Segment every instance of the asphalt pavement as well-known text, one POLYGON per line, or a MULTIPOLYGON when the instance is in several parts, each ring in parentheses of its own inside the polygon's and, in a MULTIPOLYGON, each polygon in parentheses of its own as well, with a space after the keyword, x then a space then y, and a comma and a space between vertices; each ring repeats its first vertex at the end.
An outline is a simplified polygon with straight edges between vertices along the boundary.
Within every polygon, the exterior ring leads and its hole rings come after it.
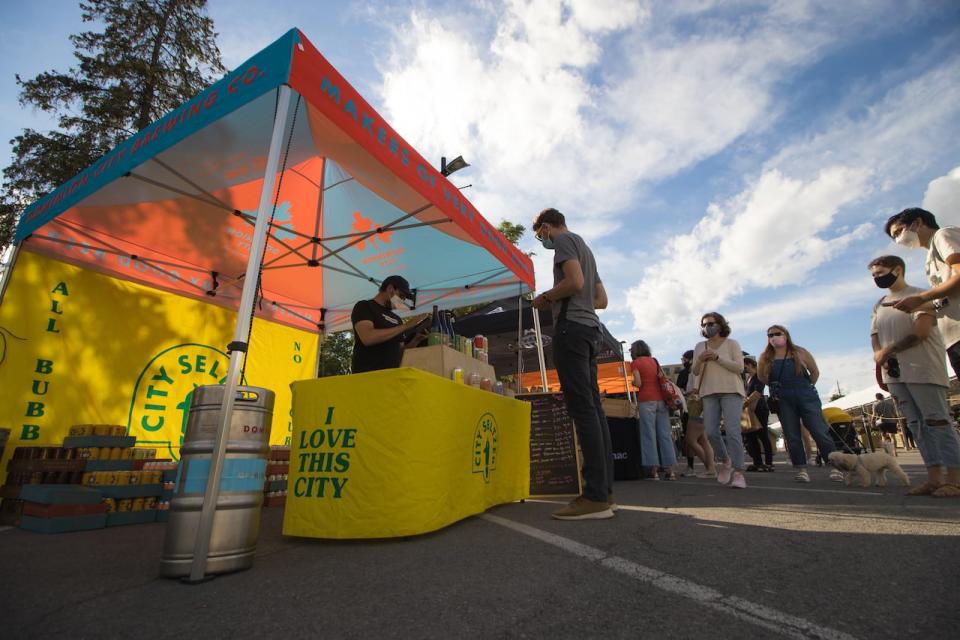
MULTIPOLYGON (((887 488, 848 488, 827 479, 827 469, 811 468, 811 484, 794 483, 788 465, 780 458, 777 473, 748 474, 749 487, 739 492, 706 479, 618 482, 614 491, 621 510, 609 521, 560 522, 548 516, 562 501, 535 500, 501 506, 431 534, 396 540, 338 541, 287 538, 281 535, 282 509, 265 509, 254 568, 193 586, 156 576, 165 532, 163 523, 54 535, 35 534, 16 529, 0 530, 0 635, 7 638, 203 637, 208 638, 778 638, 956 638, 960 616, 960 500, 907 496, 894 478, 887 488)), ((902 452, 899 460, 915 483, 924 476, 918 454, 902 452)))

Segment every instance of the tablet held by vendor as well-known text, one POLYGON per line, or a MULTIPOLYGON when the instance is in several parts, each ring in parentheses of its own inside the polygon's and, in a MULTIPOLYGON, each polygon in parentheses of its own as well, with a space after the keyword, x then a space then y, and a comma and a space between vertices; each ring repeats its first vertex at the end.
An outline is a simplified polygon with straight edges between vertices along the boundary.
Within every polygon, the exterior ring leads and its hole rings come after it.
POLYGON ((408 346, 414 346, 426 337, 425 331, 417 331, 417 325, 422 324, 427 316, 421 315, 404 322, 393 310, 403 305, 406 300, 413 306, 414 298, 407 280, 397 274, 384 279, 374 299, 360 301, 354 306, 351 316, 354 334, 354 344, 352 358, 352 373, 359 373, 399 367, 402 359, 403 349, 408 346))

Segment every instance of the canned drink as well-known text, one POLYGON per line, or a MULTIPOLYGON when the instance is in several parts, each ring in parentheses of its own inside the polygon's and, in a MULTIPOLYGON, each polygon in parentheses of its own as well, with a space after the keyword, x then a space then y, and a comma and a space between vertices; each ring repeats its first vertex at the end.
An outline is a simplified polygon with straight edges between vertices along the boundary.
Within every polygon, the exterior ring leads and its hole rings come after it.
POLYGON ((119 460, 123 459, 123 449, 119 447, 114 447, 110 449, 109 459, 114 460, 119 460))
POLYGON ((94 425, 92 435, 99 436, 113 436, 113 427, 110 425, 94 425))
POLYGON ((135 453, 133 448, 126 448, 122 450, 122 459, 126 460, 130 460, 134 459, 134 453, 135 453))
POLYGON ((112 436, 127 436, 127 430, 125 426, 121 425, 116 425, 112 427, 112 436))
POLYGON ((111 449, 110 447, 99 447, 99 453, 98 457, 102 460, 106 460, 110 459, 111 449))
POLYGON ((117 512, 127 512, 131 511, 132 507, 132 499, 122 499, 117 502, 117 512))
POLYGON ((463 383, 464 377, 462 368, 457 368, 453 369, 451 376, 453 381, 459 383, 463 383))
POLYGON ((42 484, 44 479, 44 472, 34 472, 30 474, 30 484, 42 484))
POLYGON ((112 513, 117 511, 117 503, 115 499, 111 498, 105 498, 101 501, 107 505, 107 512, 112 513))
POLYGON ((82 480, 82 484, 87 485, 92 485, 96 484, 95 479, 96 481, 96 472, 87 472, 83 473, 82 480))
POLYGON ((481 335, 476 335, 473 340, 473 346, 477 349, 483 349, 484 343, 484 337, 481 335))
POLYGON ((142 478, 144 474, 141 472, 133 471, 128 473, 128 484, 133 485, 137 485, 141 484, 142 478))
POLYGON ((145 503, 144 498, 140 497, 133 499, 131 510, 135 512, 143 511, 145 507, 145 503))

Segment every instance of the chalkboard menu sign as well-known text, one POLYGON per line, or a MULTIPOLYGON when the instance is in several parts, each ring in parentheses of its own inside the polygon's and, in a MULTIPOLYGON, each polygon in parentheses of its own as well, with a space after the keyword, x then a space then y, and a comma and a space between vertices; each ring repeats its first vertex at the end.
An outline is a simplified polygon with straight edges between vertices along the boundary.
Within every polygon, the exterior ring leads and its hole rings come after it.
POLYGON ((539 393, 517 395, 517 399, 532 403, 531 416, 530 449, 530 496, 559 495, 580 495, 580 478, 573 421, 567 413, 562 394, 539 393))

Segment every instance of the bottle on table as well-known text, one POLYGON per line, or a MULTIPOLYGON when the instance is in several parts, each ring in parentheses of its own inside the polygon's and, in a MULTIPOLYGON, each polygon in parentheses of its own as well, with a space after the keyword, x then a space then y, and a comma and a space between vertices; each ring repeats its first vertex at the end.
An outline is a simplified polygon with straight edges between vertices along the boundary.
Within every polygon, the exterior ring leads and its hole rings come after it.
POLYGON ((428 345, 437 345, 442 344, 442 326, 438 306, 434 305, 432 311, 432 320, 428 334, 428 345))

